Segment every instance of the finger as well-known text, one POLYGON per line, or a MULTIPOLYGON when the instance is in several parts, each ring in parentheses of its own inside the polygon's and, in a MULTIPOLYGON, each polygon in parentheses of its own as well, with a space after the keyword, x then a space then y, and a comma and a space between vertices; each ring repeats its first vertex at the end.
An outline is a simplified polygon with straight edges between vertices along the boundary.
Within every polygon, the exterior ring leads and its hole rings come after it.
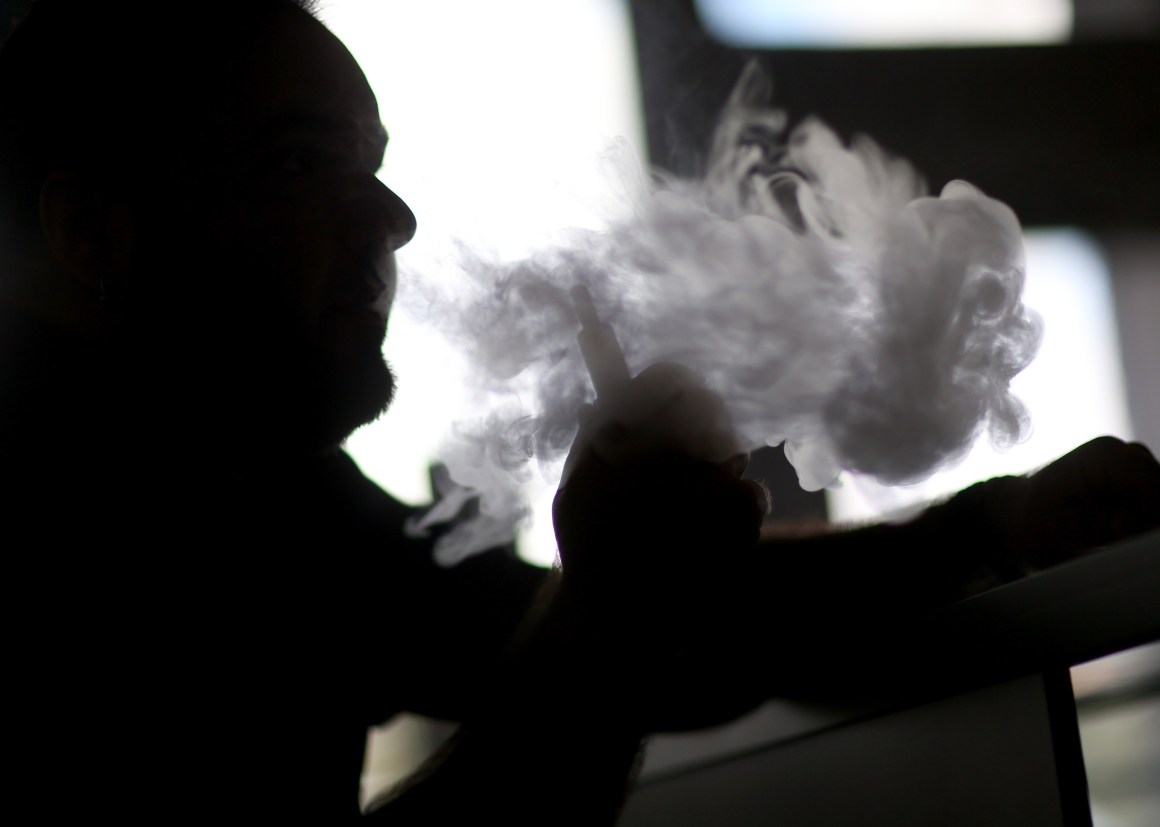
POLYGON ((757 505, 762 520, 772 512, 772 495, 768 487, 763 481, 755 480, 742 480, 748 486, 757 505))
POLYGON ((740 453, 730 458, 722 466, 728 474, 741 480, 748 488, 755 502, 763 520, 772 512, 772 494, 764 481, 752 479, 743 481, 742 476, 748 466, 750 458, 749 453, 740 453))
POLYGON ((580 429, 584 429, 595 423, 597 419, 597 411, 595 405, 591 403, 582 403, 577 410, 577 417, 580 429))
POLYGON ((723 464, 727 471, 734 476, 740 478, 748 466, 750 459, 750 455, 747 452, 743 453, 739 453, 724 462, 723 464))

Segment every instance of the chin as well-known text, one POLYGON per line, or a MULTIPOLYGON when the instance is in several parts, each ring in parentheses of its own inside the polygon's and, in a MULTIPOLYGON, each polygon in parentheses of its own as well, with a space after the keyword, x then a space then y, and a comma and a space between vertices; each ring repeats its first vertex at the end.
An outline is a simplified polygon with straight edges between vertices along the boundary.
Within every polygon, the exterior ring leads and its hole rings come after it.
POLYGON ((344 365, 342 369, 327 371, 320 379, 317 414, 315 425, 315 441, 322 449, 338 446, 356 429, 375 420, 385 412, 393 399, 395 384, 393 373, 379 354, 372 358, 367 358, 357 365, 344 365))

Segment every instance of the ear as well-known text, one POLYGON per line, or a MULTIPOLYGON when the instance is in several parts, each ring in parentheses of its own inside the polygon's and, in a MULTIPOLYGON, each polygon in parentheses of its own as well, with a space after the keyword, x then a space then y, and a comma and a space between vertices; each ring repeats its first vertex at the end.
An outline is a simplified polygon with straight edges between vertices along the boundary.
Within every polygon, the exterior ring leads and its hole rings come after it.
POLYGON ((47 178, 41 189, 39 207, 41 225, 53 259, 79 284, 97 296, 105 297, 116 292, 125 280, 133 253, 134 233, 130 212, 124 200, 91 176, 68 170, 57 170, 47 178))

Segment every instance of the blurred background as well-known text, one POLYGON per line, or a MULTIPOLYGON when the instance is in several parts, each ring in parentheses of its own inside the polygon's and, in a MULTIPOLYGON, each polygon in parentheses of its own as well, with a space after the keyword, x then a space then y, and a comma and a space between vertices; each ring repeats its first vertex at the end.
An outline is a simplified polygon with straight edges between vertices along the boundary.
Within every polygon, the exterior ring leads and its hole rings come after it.
MULTIPOLYGON (((405 281, 439 279, 460 245, 513 259, 549 244, 561 228, 601 226, 599 154, 618 135, 628 139, 645 163, 684 176, 699 174, 717 112, 746 62, 756 56, 774 77, 774 102, 795 122, 818 115, 846 139, 861 132, 915 165, 935 192, 950 179, 963 178, 1013 207, 1025 227, 1028 262, 1026 302, 1045 318, 1042 352, 1014 385, 1033 417, 1030 440, 1002 454, 982 442, 963 463, 920 485, 889 489, 846 475, 841 488, 818 495, 801 493, 779 451, 763 452, 752 465, 775 488, 776 518, 867 519, 897 512, 991 476, 1029 471, 1105 432, 1160 447, 1160 217, 1160 0, 882 0, 552 0, 426 0, 422 4, 375 0, 324 0, 322 16, 358 57, 375 88, 392 139, 383 176, 419 215, 419 236, 400 256, 405 281)), ((1160 825, 1160 652, 1154 645, 1073 670, 1096 827, 1160 825)), ((448 423, 432 412, 457 410, 461 366, 454 352, 402 309, 393 321, 387 352, 401 379, 397 404, 385 419, 354 435, 348 446, 365 470, 397 495, 416 503, 430 500, 428 470, 448 423)), ((396 775, 445 730, 403 719, 372 743, 366 787, 380 788, 396 775)), ((519 544, 524 557, 549 565, 555 553, 543 506, 519 544)))

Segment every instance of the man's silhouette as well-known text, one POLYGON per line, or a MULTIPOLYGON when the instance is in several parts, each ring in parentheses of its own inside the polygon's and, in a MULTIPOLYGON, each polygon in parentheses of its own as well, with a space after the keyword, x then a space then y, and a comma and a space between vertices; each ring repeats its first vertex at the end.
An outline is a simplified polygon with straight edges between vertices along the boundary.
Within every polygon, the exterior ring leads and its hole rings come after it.
MULTIPOLYGON (((448 752, 370 817, 425 825, 472 817, 517 824, 612 822, 646 732, 724 721, 795 681, 791 653, 838 635, 864 594, 885 595, 899 614, 953 599, 972 576, 1001 580, 1060 556, 1156 524, 1157 468, 1145 450, 1105 440, 1042 477, 976 489, 909 526, 757 548, 762 498, 737 476, 742 463, 707 463, 668 445, 619 461, 600 454, 601 415, 587 425, 556 513, 564 575, 549 579, 500 550, 448 571, 432 565, 429 544, 402 535, 406 510, 365 479, 338 447, 345 436, 388 406, 394 381, 380 354, 395 286, 393 255, 416 231, 412 213, 376 176, 387 141, 374 98, 354 59, 306 8, 291 0, 249 0, 219 13, 193 4, 42 0, 0 53, 0 493, 7 566, 5 608, 10 645, 7 744, 19 806, 58 820, 103 815, 124 822, 198 819, 329 822, 355 818, 366 729, 404 708, 467 722, 448 752), (787 652, 775 675, 753 674, 744 655, 757 639, 787 652), (1034 520, 1067 501, 1072 522, 1044 534, 1034 520), (787 636, 789 622, 813 612, 809 627, 787 636)), ((697 390, 671 386, 657 410, 675 417, 697 390)))

